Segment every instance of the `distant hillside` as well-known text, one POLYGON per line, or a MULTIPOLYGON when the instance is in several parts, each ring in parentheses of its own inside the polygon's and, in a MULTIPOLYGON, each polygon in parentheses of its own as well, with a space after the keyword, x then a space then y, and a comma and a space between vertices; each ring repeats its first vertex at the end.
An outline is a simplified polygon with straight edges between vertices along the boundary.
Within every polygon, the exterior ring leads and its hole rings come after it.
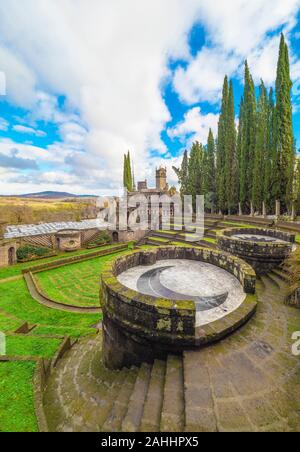
POLYGON ((16 197, 21 198, 28 198, 35 199, 33 198, 42 199, 55 199, 76 198, 93 198, 97 196, 89 195, 77 195, 65 192, 45 191, 46 192, 34 193, 19 195, 16 197))

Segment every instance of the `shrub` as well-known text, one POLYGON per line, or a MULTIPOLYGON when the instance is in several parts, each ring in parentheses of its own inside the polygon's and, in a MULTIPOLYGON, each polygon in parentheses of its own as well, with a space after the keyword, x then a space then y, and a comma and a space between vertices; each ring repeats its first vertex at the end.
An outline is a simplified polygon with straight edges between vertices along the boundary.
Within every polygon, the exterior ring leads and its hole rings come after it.
POLYGON ((104 231, 102 232, 101 232, 97 238, 98 239, 96 239, 89 243, 90 246, 107 244, 111 244, 112 243, 112 239, 108 232, 104 231))
POLYGON ((23 260, 28 259, 32 257, 41 257, 45 256, 51 252, 52 251, 48 248, 40 247, 36 247, 28 245, 21 247, 17 250, 17 256, 18 260, 23 260))

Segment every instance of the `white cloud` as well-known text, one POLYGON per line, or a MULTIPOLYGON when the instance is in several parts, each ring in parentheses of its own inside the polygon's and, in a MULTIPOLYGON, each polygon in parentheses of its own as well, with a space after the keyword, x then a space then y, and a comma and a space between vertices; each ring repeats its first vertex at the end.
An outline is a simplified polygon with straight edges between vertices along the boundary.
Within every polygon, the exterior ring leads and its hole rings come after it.
POLYGON ((37 137, 45 137, 46 135, 46 133, 40 130, 34 129, 33 128, 21 125, 14 125, 13 128, 13 130, 19 133, 33 135, 37 137))
POLYGON ((254 49, 260 46, 267 33, 275 30, 280 26, 287 25, 289 30, 294 26, 297 13, 300 6, 299 0, 253 0, 249 1, 241 0, 220 1, 202 0, 200 3, 201 19, 208 34, 208 38, 214 45, 224 49, 226 51, 234 52, 239 55, 247 55, 254 49))
POLYGON ((188 104, 193 104, 204 101, 208 101, 211 103, 218 103, 220 96, 225 74, 232 74, 237 68, 241 60, 235 56, 226 54, 221 48, 212 48, 204 47, 198 54, 196 58, 190 63, 187 69, 178 68, 174 77, 174 87, 179 94, 182 100, 188 104))
MULTIPOLYGON (((54 0, 48 1, 24 0, 22 10, 18 0, 3 0, 0 5, 1 23, 1 42, 10 44, 4 50, 12 57, 4 69, 8 80, 22 79, 22 83, 8 83, 8 98, 22 105, 29 100, 34 106, 35 117, 57 118, 57 105, 51 101, 59 95, 65 95, 67 100, 66 111, 78 111, 82 123, 89 132, 84 139, 88 159, 105 165, 107 179, 121 180, 119 168, 122 164, 122 154, 131 148, 136 162, 137 172, 143 170, 148 150, 153 148, 162 153, 167 151, 159 135, 171 117, 162 95, 162 85, 171 75, 168 70, 169 58, 190 58, 187 42, 188 33, 196 17, 199 6, 197 0, 163 0, 142 1, 137 0, 89 1, 77 0, 75 8, 72 0, 54 0), (41 100, 41 93, 46 93, 50 98, 41 100)), ((81 140, 81 134, 73 134, 72 141, 81 140)), ((61 133, 65 136, 65 128, 61 126, 61 133)))
POLYGON ((9 129, 9 125, 8 120, 7 122, 4 118, 0 118, 0 130, 3 131, 7 131, 9 129))
POLYGON ((278 55, 279 39, 278 34, 272 37, 270 33, 282 27, 287 36, 296 23, 296 17, 300 7, 300 0, 258 0, 246 1, 242 0, 220 1, 202 0, 200 4, 201 22, 204 26, 207 33, 207 43, 190 62, 187 68, 177 68, 174 79, 174 86, 181 99, 189 105, 204 101, 215 103, 220 99, 224 75, 242 77, 242 64, 247 57, 256 82, 263 78, 267 84, 272 84, 276 76, 276 64, 278 55))
MULTIPOLYGON (((59 168, 59 173, 67 173, 66 184, 71 184, 70 173, 74 176, 78 190, 85 191, 87 186, 116 188, 122 179, 122 154, 130 149, 134 157, 136 175, 153 175, 153 166, 168 154, 160 135, 171 118, 162 93, 164 84, 174 78, 174 85, 182 100, 191 105, 199 101, 218 102, 225 73, 235 74, 244 58, 248 55, 255 77, 263 76, 271 82, 274 77, 275 40, 266 34, 283 24, 288 32, 292 27, 300 0, 233 0, 229 1, 193 0, 91 0, 87 2, 83 0, 23 0, 21 9, 19 0, 2 0, 0 4, 1 25, 0 69, 7 76, 7 100, 32 111, 18 124, 35 130, 39 120, 56 123, 63 143, 54 143, 43 150, 28 143, 17 145, 21 158, 36 158, 39 164, 59 168), (188 47, 188 34, 195 23, 201 23, 207 31, 207 43, 193 59, 188 47), (169 59, 181 59, 188 63, 187 69, 179 68, 174 75, 168 67, 169 59), (162 156, 155 159, 148 157, 148 150, 155 150, 162 156)), ((178 126, 169 132, 182 137, 190 133, 202 141, 210 124, 216 127, 216 118, 192 109, 178 126)), ((14 145, 10 140, 1 140, 0 151, 8 153, 14 145)), ((11 188, 16 188, 15 181, 11 188)))
POLYGON ((184 119, 181 123, 177 124, 174 128, 168 130, 168 134, 170 138, 174 138, 178 137, 182 142, 186 142, 188 139, 189 145, 196 140, 206 145, 210 128, 216 137, 217 132, 219 115, 211 113, 206 114, 202 114, 200 107, 196 107, 191 109, 185 114, 184 119))

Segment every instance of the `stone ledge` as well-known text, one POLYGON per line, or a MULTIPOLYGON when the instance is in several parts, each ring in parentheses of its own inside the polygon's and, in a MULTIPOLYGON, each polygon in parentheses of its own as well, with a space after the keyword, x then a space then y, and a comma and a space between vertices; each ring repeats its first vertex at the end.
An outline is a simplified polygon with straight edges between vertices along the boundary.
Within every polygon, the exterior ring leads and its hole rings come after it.
MULTIPOLYGON (((159 347, 171 353, 177 353, 186 349, 201 346, 220 339, 234 330, 247 321, 255 311, 257 303, 255 295, 256 276, 254 270, 242 260, 226 253, 205 248, 194 248, 165 246, 149 250, 139 250, 128 253, 106 264, 101 275, 101 282, 100 297, 103 301, 104 327, 104 346, 106 357, 112 357, 114 353, 121 355, 119 367, 137 363, 137 355, 144 353, 150 355, 149 349, 156 353, 159 347), (226 270, 237 278, 243 286, 245 293, 250 294, 238 309, 219 321, 210 324, 202 328, 196 328, 196 308, 194 301, 180 301, 169 299, 161 299, 139 293, 124 286, 117 279, 118 275, 133 267, 141 265, 154 265, 157 261, 166 259, 186 259, 206 262, 226 270), (134 360, 127 359, 131 352, 134 360), (127 357, 125 362, 123 356, 127 357)), ((113 358, 114 364, 117 367, 118 358, 113 358)), ((105 364, 110 365, 107 359, 105 364)))
POLYGON ((196 341, 195 339, 196 346, 200 346, 207 345, 211 343, 216 342, 222 339, 230 334, 246 323, 255 313, 257 309, 258 304, 257 299, 255 295, 248 295, 242 305, 233 312, 229 314, 221 319, 206 325, 196 328, 196 341))
POLYGON ((239 257, 249 263, 259 275, 265 274, 281 264, 288 256, 292 251, 292 247, 295 240, 295 234, 292 234, 276 230, 257 228, 236 228, 232 229, 225 229, 217 232, 217 245, 219 249, 239 257), (252 240, 243 240, 234 236, 240 234, 262 235, 282 240, 287 243, 274 242, 263 242, 252 240))

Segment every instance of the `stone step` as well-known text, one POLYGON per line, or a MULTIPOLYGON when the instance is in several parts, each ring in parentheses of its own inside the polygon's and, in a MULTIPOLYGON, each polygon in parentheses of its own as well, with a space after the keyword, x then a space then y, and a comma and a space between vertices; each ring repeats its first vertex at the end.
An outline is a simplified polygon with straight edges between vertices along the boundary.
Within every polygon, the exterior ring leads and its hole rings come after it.
POLYGON ((151 238, 148 238, 146 242, 147 245, 153 246, 157 246, 157 247, 162 245, 166 245, 165 244, 157 242, 158 241, 151 240, 151 238))
POLYGON ((288 272, 282 268, 275 268, 274 270, 273 268, 273 273, 283 280, 284 282, 288 282, 288 280, 290 276, 288 272))
POLYGON ((160 432, 182 432, 184 428, 185 418, 184 396, 183 377, 183 361, 181 356, 177 356, 169 355, 167 360, 164 392, 164 396, 160 428, 160 432))
POLYGON ((112 406, 111 411, 102 427, 102 431, 107 432, 120 432, 122 427, 122 423, 123 419, 126 414, 128 405, 133 391, 135 387, 135 383, 137 378, 137 370, 133 369, 129 370, 125 369, 121 371, 126 375, 124 379, 123 383, 117 396, 112 406))
POLYGON ((165 374, 166 372, 166 363, 163 361, 156 360, 153 365, 152 369, 151 374, 147 396, 145 401, 144 410, 140 426, 140 432, 159 432, 160 430, 161 416, 164 399, 165 374))
MULTIPOLYGON (((184 386, 185 408, 185 432, 214 432, 217 430, 217 426, 214 412, 213 397, 211 389, 210 378, 207 365, 207 353, 206 349, 196 351, 184 352, 184 386)), ((223 384, 221 374, 219 376, 220 384, 223 384)), ((226 385, 226 381, 224 381, 224 385, 226 385)))
POLYGON ((272 278, 270 278, 268 274, 267 275, 263 275, 261 278, 263 282, 265 287, 265 291, 273 293, 278 293, 279 286, 278 288, 278 286, 272 278))
POLYGON ((107 418, 118 395, 123 384, 126 372, 110 372, 102 365, 102 359, 101 340, 95 341, 89 341, 83 340, 66 354, 64 358, 58 362, 57 368, 55 369, 50 377, 44 397, 44 405, 49 425, 50 431, 73 432, 87 432, 91 431, 100 432, 103 424, 107 418))
POLYGON ((286 285, 282 279, 280 278, 272 271, 273 272, 268 273, 268 277, 277 285, 278 289, 282 290, 286 288, 286 285))
POLYGON ((136 432, 139 430, 142 417, 150 380, 152 367, 151 365, 144 363, 140 368, 130 397, 128 401, 128 406, 122 418, 122 432, 136 432))

